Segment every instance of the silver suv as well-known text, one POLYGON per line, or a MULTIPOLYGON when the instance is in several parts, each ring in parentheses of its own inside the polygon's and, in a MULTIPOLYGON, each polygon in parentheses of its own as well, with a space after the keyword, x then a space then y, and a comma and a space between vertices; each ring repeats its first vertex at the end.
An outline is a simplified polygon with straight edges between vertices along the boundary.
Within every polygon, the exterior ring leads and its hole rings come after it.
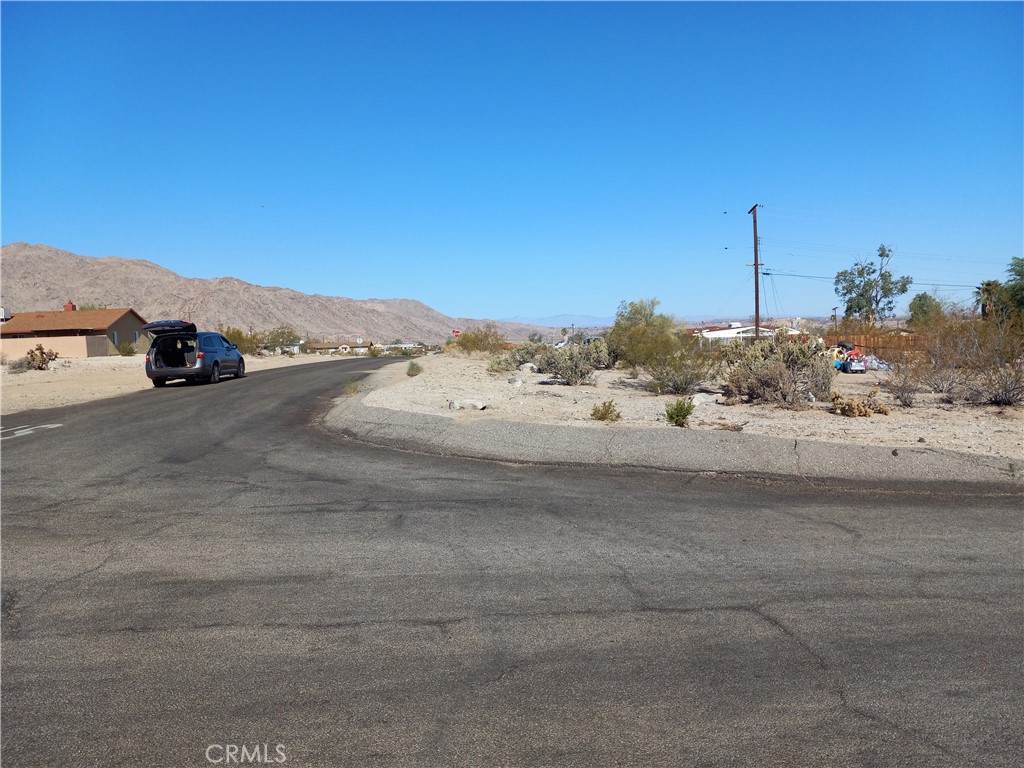
POLYGON ((245 362, 237 347, 221 334, 213 332, 197 332, 196 327, 193 323, 181 320, 165 320, 148 323, 141 330, 149 333, 154 337, 145 359, 146 373, 156 387, 162 387, 170 379, 183 379, 191 382, 202 381, 216 384, 225 373, 238 378, 245 377, 245 362))

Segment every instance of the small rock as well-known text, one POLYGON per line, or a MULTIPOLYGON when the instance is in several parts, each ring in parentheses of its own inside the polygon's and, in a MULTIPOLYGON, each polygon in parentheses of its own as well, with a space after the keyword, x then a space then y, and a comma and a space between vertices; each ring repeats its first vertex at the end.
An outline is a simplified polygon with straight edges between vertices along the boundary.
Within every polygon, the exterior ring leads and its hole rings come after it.
POLYGON ((449 401, 449 410, 459 410, 463 409, 472 410, 483 410, 487 408, 486 404, 478 400, 463 400, 459 401, 449 401))
POLYGON ((926 441, 924 437, 919 437, 917 441, 919 443, 925 443, 926 441))
POLYGON ((892 454, 894 457, 899 455, 898 451, 899 450, 894 448, 892 451, 892 454))
POLYGON ((519 366, 519 370, 522 372, 535 373, 537 372, 537 367, 534 363, 527 362, 519 366))

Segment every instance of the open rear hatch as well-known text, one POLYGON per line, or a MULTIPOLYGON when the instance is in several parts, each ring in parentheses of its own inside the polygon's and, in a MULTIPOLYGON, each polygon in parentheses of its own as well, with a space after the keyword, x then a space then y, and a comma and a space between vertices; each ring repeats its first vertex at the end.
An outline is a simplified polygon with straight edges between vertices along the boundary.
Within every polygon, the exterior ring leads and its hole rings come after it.
POLYGON ((170 368, 168 369, 195 368, 197 360, 197 341, 195 324, 181 320, 164 320, 153 322, 143 326, 142 330, 154 336, 151 363, 155 369, 170 368))
POLYGON ((168 334, 195 334, 197 329, 194 323, 182 320, 162 320, 152 322, 147 324, 142 327, 141 331, 149 333, 155 337, 168 334))

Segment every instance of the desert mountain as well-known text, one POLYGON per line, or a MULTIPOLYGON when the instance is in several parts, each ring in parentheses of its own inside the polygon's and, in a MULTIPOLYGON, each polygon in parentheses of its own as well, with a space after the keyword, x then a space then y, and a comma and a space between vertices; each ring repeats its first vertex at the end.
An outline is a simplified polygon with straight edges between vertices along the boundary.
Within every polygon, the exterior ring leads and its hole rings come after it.
MULTIPOLYGON (((212 329, 221 325, 264 330, 287 324, 306 337, 340 341, 360 335, 374 341, 417 340, 436 343, 450 336, 452 329, 472 327, 484 321, 449 317, 412 299, 376 299, 362 300, 302 293, 285 288, 259 286, 231 277, 210 279, 186 278, 149 261, 108 256, 99 258, 78 255, 51 247, 17 242, 3 246, 0 255, 0 278, 2 282, 2 306, 13 313, 29 311, 58 310, 69 300, 79 305, 92 304, 113 307, 132 307, 147 320, 187 318, 202 328, 212 329)), ((551 336, 551 330, 526 323, 496 323, 511 341, 521 340, 535 330, 551 336)))

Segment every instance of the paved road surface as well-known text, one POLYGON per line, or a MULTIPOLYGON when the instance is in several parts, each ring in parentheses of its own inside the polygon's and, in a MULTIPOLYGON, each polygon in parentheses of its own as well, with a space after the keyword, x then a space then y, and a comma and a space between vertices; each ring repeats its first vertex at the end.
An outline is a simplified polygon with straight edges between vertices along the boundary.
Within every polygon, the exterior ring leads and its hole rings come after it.
POLYGON ((350 441, 316 427, 331 397, 383 361, 357 360, 267 371, 212 386, 172 386, 102 402, 3 419, 3 760, 5 766, 204 766, 245 759, 313 766, 1010 766, 1021 756, 1022 547, 1019 496, 826 493, 802 483, 768 483, 657 471, 512 465, 398 452, 350 441))

